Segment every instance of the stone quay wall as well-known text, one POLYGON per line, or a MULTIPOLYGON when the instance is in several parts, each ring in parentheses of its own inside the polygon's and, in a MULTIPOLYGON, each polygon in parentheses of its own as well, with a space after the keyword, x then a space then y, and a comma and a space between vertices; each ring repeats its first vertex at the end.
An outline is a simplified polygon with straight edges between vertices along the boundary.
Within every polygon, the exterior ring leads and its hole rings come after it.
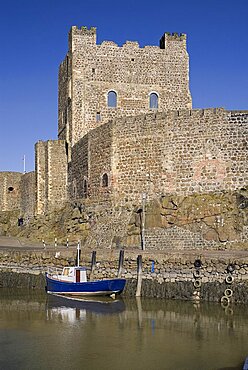
MULTIPOLYGON (((198 301, 203 300, 221 302, 225 305, 232 303, 248 303, 248 258, 247 253, 232 255, 223 253, 207 255, 198 255, 193 252, 181 255, 170 253, 149 253, 142 251, 142 283, 141 296, 163 298, 185 299, 198 301)), ((76 256, 75 251, 70 250, 53 250, 33 251, 0 251, 0 287, 14 286, 13 282, 21 287, 45 288, 44 272, 48 270, 54 271, 68 265, 75 265, 76 256), (37 276, 35 278, 28 278, 29 274, 37 276)), ((118 274, 119 251, 100 251, 96 257, 96 263, 93 273, 88 272, 91 279, 115 278, 118 274)), ((124 261, 120 276, 127 279, 127 285, 123 295, 134 296, 136 292, 137 280, 137 252, 125 252, 124 261)), ((90 252, 81 259, 81 265, 91 267, 91 256, 90 252)))

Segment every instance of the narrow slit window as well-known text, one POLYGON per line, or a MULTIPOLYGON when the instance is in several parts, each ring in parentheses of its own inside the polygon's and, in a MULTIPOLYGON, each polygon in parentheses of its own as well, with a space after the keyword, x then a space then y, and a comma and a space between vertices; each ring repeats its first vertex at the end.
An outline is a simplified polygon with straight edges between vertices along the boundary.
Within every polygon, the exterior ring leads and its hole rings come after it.
POLYGON ((156 93, 152 93, 150 94, 149 105, 150 109, 158 109, 158 95, 156 93))
POLYGON ((101 121, 101 116, 100 112, 97 112, 96 115, 96 120, 97 122, 101 121))
POLYGON ((108 176, 106 172, 104 175, 103 173, 102 180, 102 187, 108 187, 108 176))
POLYGON ((83 184, 83 192, 84 198, 87 198, 88 194, 88 183, 86 179, 84 179, 83 184))
POLYGON ((108 94, 108 107, 112 108, 116 108, 117 106, 117 95, 115 91, 109 91, 108 94))

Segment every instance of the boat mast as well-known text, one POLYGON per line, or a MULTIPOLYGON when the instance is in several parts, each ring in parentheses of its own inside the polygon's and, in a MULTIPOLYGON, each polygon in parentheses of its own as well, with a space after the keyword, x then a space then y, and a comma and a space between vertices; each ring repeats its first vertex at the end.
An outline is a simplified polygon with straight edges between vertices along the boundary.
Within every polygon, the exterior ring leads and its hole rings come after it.
POLYGON ((80 241, 78 241, 77 248, 77 267, 81 266, 80 265, 80 241))

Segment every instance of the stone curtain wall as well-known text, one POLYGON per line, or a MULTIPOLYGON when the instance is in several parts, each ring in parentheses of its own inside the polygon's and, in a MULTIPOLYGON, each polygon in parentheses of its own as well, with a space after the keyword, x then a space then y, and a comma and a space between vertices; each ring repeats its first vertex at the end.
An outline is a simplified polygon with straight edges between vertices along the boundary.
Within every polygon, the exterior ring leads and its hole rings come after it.
POLYGON ((72 182, 76 182, 77 194, 80 198, 83 193, 83 179, 87 177, 90 196, 96 199, 100 199, 102 194, 113 194, 115 201, 134 200, 140 204, 143 192, 147 195, 148 200, 152 198, 158 198, 165 194, 189 195, 195 193, 205 193, 218 191, 239 189, 247 185, 247 140, 248 118, 247 112, 228 112, 223 109, 208 109, 204 110, 195 110, 169 111, 162 113, 144 115, 113 120, 113 124, 106 124, 92 131, 73 148, 72 167, 72 182), (101 178, 105 171, 109 176, 109 185, 107 189, 102 189, 101 178))
POLYGON ((234 190, 248 185, 247 168, 247 144, 248 116, 247 112, 233 113, 227 112, 223 109, 200 110, 168 112, 116 120, 113 125, 113 142, 112 175, 115 179, 114 188, 116 199, 123 198, 135 199, 140 202, 142 193, 146 193, 151 198, 173 193, 180 195, 185 195, 195 193, 204 193, 223 190, 234 190))
POLYGON ((50 140, 46 142, 39 141, 36 145, 36 185, 37 189, 36 210, 37 214, 43 214, 48 211, 50 211, 63 206, 67 199, 67 157, 65 141, 61 140, 50 140))
POLYGON ((101 200, 108 199, 113 187, 114 180, 112 176, 111 169, 113 157, 112 152, 112 123, 108 123, 90 132, 72 148, 72 158, 71 167, 72 175, 70 188, 72 197, 75 198, 85 197, 83 186, 85 180, 87 181, 88 187, 87 195, 94 197, 96 199, 101 200), (107 174, 108 178, 108 186, 102 186, 102 179, 104 174, 107 174), (76 194, 74 193, 76 188, 76 194))
POLYGON ((149 95, 152 91, 159 95, 159 111, 170 109, 191 108, 191 97, 189 89, 189 77, 188 54, 186 50, 186 36, 170 35, 165 33, 161 46, 147 46, 140 48, 137 42, 128 41, 121 47, 111 41, 105 41, 100 45, 96 45, 96 30, 72 27, 69 38, 69 52, 65 60, 61 65, 59 76, 59 138, 65 139, 66 124, 63 117, 65 110, 72 111, 71 122, 67 115, 67 125, 71 125, 69 131, 73 136, 69 138, 72 146, 89 131, 115 117, 122 117, 128 115, 135 115, 151 111, 149 107, 149 95), (110 90, 117 92, 117 108, 111 108, 107 107, 107 95, 110 90), (97 122, 95 117, 99 111, 101 120, 97 122), (70 101, 71 95, 74 98, 70 101))
POLYGON ((21 213, 26 215, 24 216, 28 217, 32 217, 35 213, 35 193, 36 188, 35 183, 35 172, 30 172, 25 174, 21 177, 20 186, 20 205, 21 213))
POLYGON ((20 196, 21 198, 20 189, 20 182, 22 175, 22 173, 16 172, 0 172, 0 211, 11 211, 20 209, 20 196))
POLYGON ((69 188, 70 196, 73 200, 73 198, 85 198, 84 189, 84 180, 88 181, 89 174, 88 171, 89 149, 89 135, 85 135, 82 139, 77 142, 72 149, 72 160, 70 165, 69 188))

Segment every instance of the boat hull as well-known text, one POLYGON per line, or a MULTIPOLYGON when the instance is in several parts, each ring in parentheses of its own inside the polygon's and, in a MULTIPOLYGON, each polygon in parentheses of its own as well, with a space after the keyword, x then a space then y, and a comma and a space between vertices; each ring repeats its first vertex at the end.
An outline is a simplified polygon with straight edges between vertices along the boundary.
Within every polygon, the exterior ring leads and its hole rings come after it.
POLYGON ((114 294, 119 294, 124 290, 126 279, 110 279, 85 282, 76 283, 72 282, 68 282, 57 280, 52 278, 46 274, 46 289, 48 293, 61 294, 65 295, 67 294, 71 295, 90 296, 102 296, 114 294))

